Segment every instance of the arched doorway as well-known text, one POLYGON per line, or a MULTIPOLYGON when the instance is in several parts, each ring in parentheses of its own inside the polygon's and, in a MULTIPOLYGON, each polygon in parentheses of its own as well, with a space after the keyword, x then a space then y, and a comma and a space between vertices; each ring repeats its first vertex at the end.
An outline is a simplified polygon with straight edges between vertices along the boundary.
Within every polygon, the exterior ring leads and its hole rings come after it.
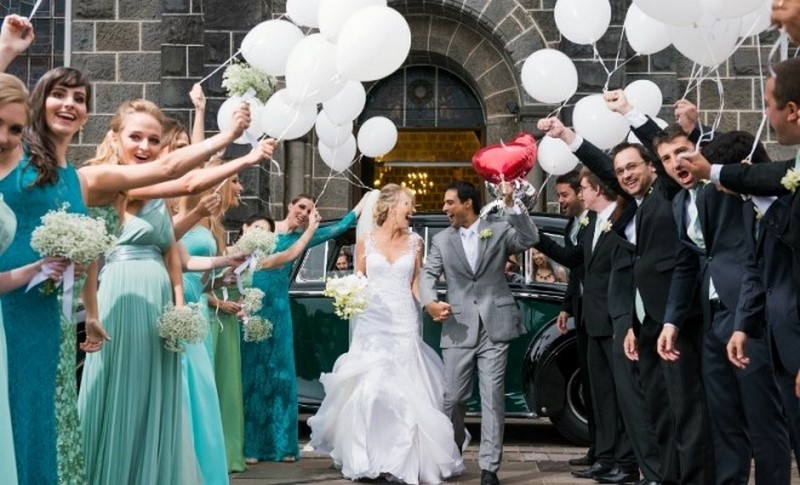
POLYGON ((392 120, 398 128, 398 142, 391 152, 375 159, 365 159, 362 164, 362 179, 377 189, 390 182, 405 185, 415 192, 419 211, 436 211, 441 208, 443 187, 453 180, 462 179, 478 184, 483 183, 471 167, 471 157, 483 144, 485 137, 485 118, 483 105, 468 84, 451 72, 436 66, 418 65, 402 68, 389 77, 375 84, 368 92, 366 106, 359 120, 360 123, 373 116, 384 116, 392 120))

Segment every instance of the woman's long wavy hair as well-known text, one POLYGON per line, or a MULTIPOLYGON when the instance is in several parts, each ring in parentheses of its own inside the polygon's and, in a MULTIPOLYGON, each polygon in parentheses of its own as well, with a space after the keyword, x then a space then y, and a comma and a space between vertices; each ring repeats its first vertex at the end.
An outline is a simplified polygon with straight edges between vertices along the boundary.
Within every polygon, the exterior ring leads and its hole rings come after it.
POLYGON ((125 125, 127 118, 131 115, 137 113, 144 113, 148 114, 157 120, 163 127, 166 119, 158 106, 151 102, 143 99, 138 99, 124 102, 118 109, 111 121, 110 128, 101 144, 97 148, 95 156, 87 162, 92 165, 107 164, 120 164, 120 160, 116 145, 114 141, 114 136, 120 134, 125 125))
POLYGON ((90 111, 91 86, 86 76, 77 69, 65 67, 57 67, 46 72, 35 85, 30 97, 31 115, 30 122, 24 132, 23 138, 30 151, 30 162, 38 174, 32 185, 42 185, 55 184, 58 180, 58 168, 59 162, 56 152, 56 143, 53 132, 47 124, 46 109, 46 101, 52 90, 59 85, 69 88, 83 87, 86 91, 86 98, 87 112, 90 111))

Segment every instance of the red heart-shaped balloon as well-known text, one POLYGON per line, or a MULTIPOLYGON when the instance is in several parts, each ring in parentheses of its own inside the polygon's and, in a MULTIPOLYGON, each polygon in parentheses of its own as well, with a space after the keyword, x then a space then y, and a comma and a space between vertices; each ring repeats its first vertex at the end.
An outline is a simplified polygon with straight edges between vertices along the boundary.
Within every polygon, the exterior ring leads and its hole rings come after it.
POLYGON ((513 142, 490 145, 483 148, 474 154, 472 161, 473 166, 479 176, 492 183, 498 183, 502 180, 508 181, 525 177, 534 166, 536 158, 536 144, 532 136, 528 135, 530 140, 524 139, 522 143, 513 142))

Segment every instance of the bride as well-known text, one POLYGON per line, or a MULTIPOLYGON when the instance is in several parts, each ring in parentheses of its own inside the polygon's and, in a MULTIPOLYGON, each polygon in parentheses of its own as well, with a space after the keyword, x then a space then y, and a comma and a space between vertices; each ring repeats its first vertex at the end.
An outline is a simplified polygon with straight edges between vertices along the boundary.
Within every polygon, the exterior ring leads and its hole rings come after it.
POLYGON ((358 241, 355 270, 368 276, 369 299, 365 312, 359 316, 349 351, 338 358, 331 373, 322 375, 320 379, 327 394, 317 414, 307 421, 312 431, 310 444, 317 452, 328 453, 345 477, 351 480, 382 477, 411 484, 435 484, 462 472, 464 465, 454 439, 452 424, 441 411, 443 395, 443 364, 437 354, 420 339, 421 319, 418 302, 418 276, 422 260, 423 240, 409 229, 410 217, 415 212, 412 192, 404 187, 389 183, 380 192, 374 210, 375 228, 358 241))

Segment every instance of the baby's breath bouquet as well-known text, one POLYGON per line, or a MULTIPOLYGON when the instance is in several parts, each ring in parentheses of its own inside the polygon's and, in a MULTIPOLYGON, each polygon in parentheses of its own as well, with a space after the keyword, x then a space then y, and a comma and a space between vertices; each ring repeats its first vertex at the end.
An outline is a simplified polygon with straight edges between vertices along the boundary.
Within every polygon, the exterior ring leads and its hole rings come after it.
POLYGON ((222 86, 226 89, 229 97, 236 96, 244 96, 246 92, 252 88, 255 92, 255 98, 265 104, 269 98, 273 94, 277 82, 275 78, 254 67, 251 66, 245 62, 241 62, 234 60, 226 69, 223 74, 222 86))
POLYGON ((249 315, 255 314, 264 306, 262 301, 265 295, 263 291, 257 288, 246 288, 242 294, 242 310, 249 315))
POLYGON ((343 319, 349 319, 353 316, 362 313, 366 309, 368 296, 367 279, 362 273, 357 273, 341 277, 329 278, 326 283, 326 287, 322 295, 334 298, 334 308, 336 315, 343 319))
POLYGON ((267 339, 271 337, 273 332, 273 324, 268 320, 258 316, 254 316, 245 319, 243 323, 244 329, 244 333, 243 338, 245 342, 259 342, 267 339))
MULTIPOLYGON (((60 210, 52 210, 41 217, 41 224, 32 233, 30 246, 42 257, 60 257, 70 260, 72 264, 89 265, 105 252, 113 247, 116 239, 107 232, 105 222, 99 218, 93 218, 80 214, 66 212, 70 204, 64 204, 60 210)), ((52 280, 47 278, 41 292, 51 294, 55 289, 55 285, 52 280)), ((42 277, 37 277, 31 280, 37 283, 45 280, 47 270, 43 270, 42 277)), ((65 286, 71 286, 71 282, 65 281, 65 286)))
POLYGON ((265 229, 254 227, 241 236, 235 245, 235 251, 239 253, 250 254, 256 260, 260 260, 268 256, 274 252, 276 244, 276 238, 275 234, 265 229))
POLYGON ((175 306, 170 303, 164 310, 164 312, 157 322, 159 336, 165 340, 164 346, 168 350, 174 352, 182 352, 184 349, 183 343, 198 343, 203 341, 208 331, 209 326, 205 317, 201 314, 196 305, 192 304, 180 307, 175 306))

